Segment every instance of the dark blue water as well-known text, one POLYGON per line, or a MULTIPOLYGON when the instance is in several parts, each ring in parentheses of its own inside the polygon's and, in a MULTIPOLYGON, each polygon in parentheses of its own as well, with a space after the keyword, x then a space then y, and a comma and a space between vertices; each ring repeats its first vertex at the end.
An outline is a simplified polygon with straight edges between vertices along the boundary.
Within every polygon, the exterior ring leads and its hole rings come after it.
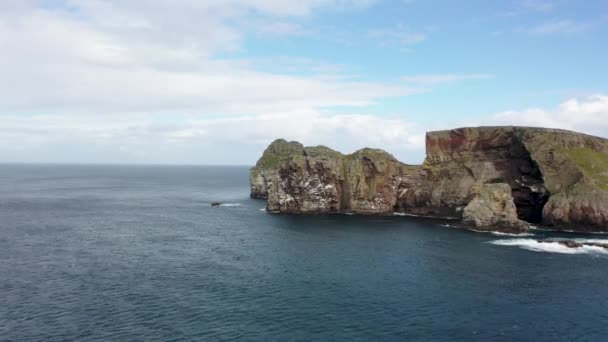
MULTIPOLYGON (((487 242, 508 238, 443 227, 441 222, 402 217, 304 216, 275 215, 260 211, 266 203, 248 198, 248 169, 235 167, 82 166, 0 165, 0 341, 67 341, 300 340, 549 341, 605 341, 608 330, 608 257, 600 253, 568 254, 529 251, 517 246, 499 246, 487 242), (235 206, 211 207, 211 201, 221 201, 235 206)), ((536 232, 541 237, 551 233, 536 232)))

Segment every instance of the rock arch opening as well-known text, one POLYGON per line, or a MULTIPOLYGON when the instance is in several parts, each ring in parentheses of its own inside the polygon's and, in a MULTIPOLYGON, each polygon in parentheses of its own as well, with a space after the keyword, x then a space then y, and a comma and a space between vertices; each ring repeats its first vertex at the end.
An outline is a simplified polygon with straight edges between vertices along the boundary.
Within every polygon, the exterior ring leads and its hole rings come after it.
POLYGON ((510 184, 514 201, 519 219, 532 223, 541 223, 543 219, 543 208, 548 201, 551 194, 545 186, 542 172, 539 166, 532 158, 530 154, 524 145, 517 137, 513 137, 512 143, 510 149, 510 168, 511 177, 510 184))

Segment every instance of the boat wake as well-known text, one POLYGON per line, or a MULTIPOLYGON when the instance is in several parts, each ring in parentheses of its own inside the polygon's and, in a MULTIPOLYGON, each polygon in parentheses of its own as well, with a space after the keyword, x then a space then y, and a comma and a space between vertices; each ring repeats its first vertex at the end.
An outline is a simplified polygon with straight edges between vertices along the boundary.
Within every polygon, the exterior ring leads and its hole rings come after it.
POLYGON ((243 205, 240 203, 223 203, 218 206, 223 207, 238 207, 243 205))

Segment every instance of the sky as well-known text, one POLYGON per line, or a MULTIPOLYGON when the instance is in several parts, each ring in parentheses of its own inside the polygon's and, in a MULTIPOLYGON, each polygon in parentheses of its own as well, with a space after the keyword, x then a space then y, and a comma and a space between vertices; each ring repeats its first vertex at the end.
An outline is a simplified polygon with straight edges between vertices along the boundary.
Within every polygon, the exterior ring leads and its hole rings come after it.
POLYGON ((269 143, 277 138, 299 141, 306 145, 325 145, 348 154, 362 147, 382 148, 406 163, 421 163, 424 157, 424 138, 426 131, 485 125, 520 125, 565 128, 608 138, 608 1, 602 0, 390 0, 1 0, 0 11, 0 162, 253 165, 269 143))

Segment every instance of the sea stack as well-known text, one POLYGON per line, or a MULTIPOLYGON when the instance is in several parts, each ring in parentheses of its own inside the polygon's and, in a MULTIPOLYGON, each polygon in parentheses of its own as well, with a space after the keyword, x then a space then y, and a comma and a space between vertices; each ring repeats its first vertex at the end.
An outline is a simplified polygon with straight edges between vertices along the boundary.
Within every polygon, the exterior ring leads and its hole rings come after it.
POLYGON ((267 210, 285 213, 352 213, 385 215, 397 212, 415 215, 456 218, 477 229, 517 232, 525 231, 530 223, 550 226, 554 228, 581 231, 608 231, 608 140, 570 131, 551 129, 507 126, 493 127, 462 128, 426 133, 426 159, 422 165, 408 165, 400 162, 387 152, 367 148, 346 155, 323 146, 305 147, 299 143, 278 139, 271 143, 251 171, 251 198, 267 198, 267 210))

